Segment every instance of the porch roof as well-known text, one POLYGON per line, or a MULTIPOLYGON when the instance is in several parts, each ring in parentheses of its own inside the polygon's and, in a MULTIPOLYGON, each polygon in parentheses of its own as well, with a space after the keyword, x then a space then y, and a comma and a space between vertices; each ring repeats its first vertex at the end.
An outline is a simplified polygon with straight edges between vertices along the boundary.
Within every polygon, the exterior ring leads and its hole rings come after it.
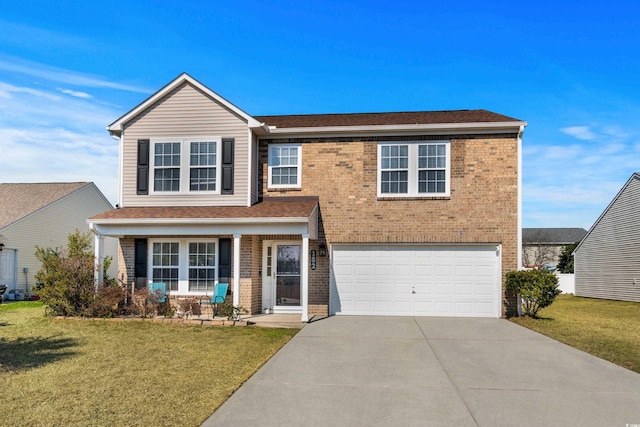
POLYGON ((313 240, 317 235, 317 197, 272 197, 248 207, 236 206, 171 206, 149 207, 127 207, 110 210, 94 216, 87 220, 91 228, 99 234, 115 236, 132 235, 163 235, 232 234, 308 234, 313 240))

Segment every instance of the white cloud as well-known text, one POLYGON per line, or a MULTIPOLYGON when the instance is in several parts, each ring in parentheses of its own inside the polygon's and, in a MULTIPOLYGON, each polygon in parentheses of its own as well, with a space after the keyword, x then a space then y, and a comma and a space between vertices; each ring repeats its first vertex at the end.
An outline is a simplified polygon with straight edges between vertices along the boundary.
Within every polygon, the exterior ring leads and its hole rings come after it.
POLYGON ((596 134, 592 132, 589 126, 573 126, 571 127, 567 127, 560 129, 563 133, 574 137, 581 140, 588 140, 586 141, 592 140, 596 138, 596 134))
POLYGON ((118 161, 118 144, 106 133, 105 126, 121 113, 90 97, 83 96, 82 92, 59 88, 57 92, 31 88, 0 81, 0 99, 3 103, 0 118, 0 182, 93 181, 113 204, 117 203, 118 161))
POLYGON ((52 100, 58 100, 61 98, 54 94, 47 93, 47 92, 27 87, 21 87, 12 85, 4 82, 0 82, 0 98, 11 98, 15 97, 11 94, 26 94, 38 97, 45 98, 52 100))
POLYGON ((33 130, 0 127, 0 138, 3 154, 0 158, 0 182, 46 182, 69 181, 93 181, 113 204, 117 202, 118 162, 118 143, 105 133, 84 133, 52 128, 33 130))
POLYGON ((60 91, 60 92, 74 97, 86 99, 91 98, 93 96, 85 92, 70 90, 72 89, 60 89, 59 87, 58 91, 60 91))
POLYGON ((45 64, 37 63, 16 58, 0 57, 0 70, 2 70, 55 82, 68 84, 83 87, 102 88, 115 89, 125 91, 141 93, 151 93, 148 89, 132 85, 110 81, 102 77, 72 71, 50 66, 45 64))

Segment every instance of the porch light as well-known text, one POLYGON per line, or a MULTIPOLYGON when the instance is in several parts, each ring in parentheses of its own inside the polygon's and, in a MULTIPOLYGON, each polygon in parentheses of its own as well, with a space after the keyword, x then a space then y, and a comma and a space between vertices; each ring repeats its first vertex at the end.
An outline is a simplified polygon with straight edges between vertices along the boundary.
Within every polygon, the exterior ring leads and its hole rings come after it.
POLYGON ((0 252, 2 252, 5 245, 3 244, 5 243, 0 243, 0 252))
POLYGON ((320 243, 319 246, 319 256, 324 257, 326 256, 326 244, 324 243, 320 243))

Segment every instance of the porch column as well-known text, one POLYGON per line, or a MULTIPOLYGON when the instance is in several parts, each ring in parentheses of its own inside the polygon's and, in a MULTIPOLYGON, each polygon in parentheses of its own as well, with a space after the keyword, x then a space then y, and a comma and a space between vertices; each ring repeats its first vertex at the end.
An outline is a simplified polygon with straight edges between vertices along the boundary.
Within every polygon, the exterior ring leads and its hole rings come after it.
POLYGON ((96 231, 94 237, 95 263, 95 268, 94 279, 96 291, 99 285, 104 281, 104 270, 103 266, 104 262, 104 236, 96 231))
POLYGON ((308 234, 302 234, 302 248, 301 271, 301 298, 302 312, 301 321, 306 322, 309 320, 308 311, 308 291, 309 255, 309 238, 308 234))
POLYGON ((233 305, 238 307, 240 304, 240 246, 241 234, 234 234, 234 241, 233 246, 234 250, 233 263, 233 305))

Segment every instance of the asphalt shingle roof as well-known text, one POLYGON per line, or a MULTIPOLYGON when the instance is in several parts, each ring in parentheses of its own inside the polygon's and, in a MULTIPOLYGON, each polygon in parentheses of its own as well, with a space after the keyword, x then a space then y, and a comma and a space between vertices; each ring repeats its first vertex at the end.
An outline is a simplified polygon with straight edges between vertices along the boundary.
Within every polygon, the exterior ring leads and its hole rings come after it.
POLYGON ((91 183, 86 182, 74 182, 70 183, 6 183, 0 184, 0 229, 4 228, 18 220, 46 206, 83 187, 91 183))
POLYGON ((396 125, 427 124, 444 124, 502 122, 511 122, 520 120, 485 110, 473 110, 426 111, 412 112, 391 112, 369 113, 323 114, 254 116, 256 120, 278 128, 349 126, 396 125))
POLYGON ((569 244, 581 241, 588 232, 582 228, 523 228, 523 243, 563 244, 569 244))
POLYGON ((194 206, 181 207, 177 206, 161 207, 126 207, 107 211, 89 218, 94 221, 107 220, 152 219, 211 219, 234 218, 305 218, 310 216, 319 201, 317 197, 275 197, 266 198, 261 202, 248 207, 220 206, 215 207, 201 206, 194 206))

